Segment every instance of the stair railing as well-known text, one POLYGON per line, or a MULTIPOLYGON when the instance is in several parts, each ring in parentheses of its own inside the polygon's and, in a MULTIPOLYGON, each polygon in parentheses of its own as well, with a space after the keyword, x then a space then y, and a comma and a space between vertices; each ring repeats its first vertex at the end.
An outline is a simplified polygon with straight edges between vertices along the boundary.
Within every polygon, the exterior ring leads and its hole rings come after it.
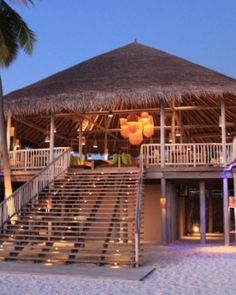
POLYGON ((140 240, 141 222, 141 212, 142 196, 143 190, 142 192, 143 185, 142 187, 143 182, 142 175, 143 175, 142 170, 140 167, 138 183, 138 187, 136 201, 136 205, 135 224, 135 266, 137 267, 139 266, 139 262, 140 244, 140 240))
POLYGON ((7 221, 12 219, 21 211, 23 207, 27 204, 33 199, 37 197, 42 190, 55 180, 55 178, 67 170, 70 164, 70 158, 71 148, 67 148, 65 151, 56 158, 46 167, 22 186, 17 189, 14 193, 3 201, 0 205, 0 228, 2 228, 7 221))

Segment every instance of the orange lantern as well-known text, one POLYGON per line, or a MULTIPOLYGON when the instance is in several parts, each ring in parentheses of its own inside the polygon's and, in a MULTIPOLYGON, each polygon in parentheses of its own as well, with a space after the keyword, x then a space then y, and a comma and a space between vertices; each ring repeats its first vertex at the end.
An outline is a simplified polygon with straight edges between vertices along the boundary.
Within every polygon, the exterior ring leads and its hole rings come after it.
POLYGON ((139 122, 135 121, 129 121, 128 124, 128 131, 131 133, 135 133, 139 128, 139 122))
POLYGON ((142 112, 141 114, 141 118, 148 118, 149 117, 149 113, 147 112, 142 112))
POLYGON ((121 126, 121 131, 120 132, 122 137, 127 138, 129 137, 128 125, 125 125, 121 126))
POLYGON ((148 138, 152 137, 154 133, 154 126, 150 124, 148 125, 144 125, 143 128, 143 135, 148 138))
POLYGON ((130 133, 129 136, 129 140, 130 144, 135 145, 140 145, 142 142, 143 141, 143 137, 142 130, 138 130, 134 133, 130 133))

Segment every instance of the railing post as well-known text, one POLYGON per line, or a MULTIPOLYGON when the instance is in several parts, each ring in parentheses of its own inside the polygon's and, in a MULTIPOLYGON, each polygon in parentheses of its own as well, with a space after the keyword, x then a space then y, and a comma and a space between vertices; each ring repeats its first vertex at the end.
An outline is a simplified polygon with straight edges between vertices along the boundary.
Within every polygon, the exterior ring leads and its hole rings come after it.
POLYGON ((194 167, 196 167, 196 144, 194 144, 193 147, 193 155, 194 163, 194 167))

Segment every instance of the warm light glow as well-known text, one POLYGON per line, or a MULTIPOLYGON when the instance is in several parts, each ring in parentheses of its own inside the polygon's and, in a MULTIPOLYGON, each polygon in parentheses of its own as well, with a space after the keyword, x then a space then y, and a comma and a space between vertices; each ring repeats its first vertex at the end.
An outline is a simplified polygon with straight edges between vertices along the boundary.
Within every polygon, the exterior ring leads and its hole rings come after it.
POLYGON ((143 139, 143 137, 142 130, 138 130, 134 133, 130 133, 129 136, 129 142, 133 145, 140 145, 142 143, 143 139))
POLYGON ((125 138, 128 138, 129 136, 129 134, 128 125, 121 125, 121 136, 125 138))
POLYGON ((154 133, 154 124, 153 117, 148 114, 150 113, 146 112, 142 112, 140 117, 139 117, 135 114, 131 113, 133 114, 128 115, 127 119, 125 118, 120 118, 120 122, 121 132, 122 137, 130 139, 129 140, 130 144, 135 145, 139 145, 141 144, 143 140, 143 136, 144 136, 148 138, 152 137, 154 133))
POLYGON ((46 135, 44 142, 47 143, 51 142, 50 141, 49 135, 46 135))
POLYGON ((200 230, 198 225, 193 225, 192 230, 194 233, 199 233, 200 230))
POLYGON ((20 139, 16 139, 15 142, 15 148, 19 148, 20 146, 20 139))
POLYGON ((12 138, 15 134, 15 127, 11 127, 10 130, 10 135, 12 138))
POLYGON ((152 137, 154 133, 154 126, 150 124, 146 125, 144 125, 143 128, 143 135, 148 138, 152 137))
POLYGON ((113 117, 113 112, 110 110, 108 114, 108 117, 111 118, 113 117))
POLYGON ((166 205, 166 198, 165 197, 161 197, 160 199, 160 203, 161 209, 165 209, 166 205))
POLYGON ((93 148, 97 149, 98 147, 97 140, 95 139, 93 144, 93 148))

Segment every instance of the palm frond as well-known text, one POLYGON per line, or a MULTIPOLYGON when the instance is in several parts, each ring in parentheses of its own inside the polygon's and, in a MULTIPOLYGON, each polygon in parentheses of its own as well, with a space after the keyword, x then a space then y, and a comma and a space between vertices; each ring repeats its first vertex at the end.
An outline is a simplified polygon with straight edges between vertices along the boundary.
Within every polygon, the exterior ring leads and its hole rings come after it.
POLYGON ((30 30, 27 24, 16 11, 9 6, 4 0, 0 8, 0 64, 8 66, 15 58, 17 54, 19 49, 21 48, 28 54, 32 54, 33 47, 35 40, 35 36, 32 30, 30 30))

